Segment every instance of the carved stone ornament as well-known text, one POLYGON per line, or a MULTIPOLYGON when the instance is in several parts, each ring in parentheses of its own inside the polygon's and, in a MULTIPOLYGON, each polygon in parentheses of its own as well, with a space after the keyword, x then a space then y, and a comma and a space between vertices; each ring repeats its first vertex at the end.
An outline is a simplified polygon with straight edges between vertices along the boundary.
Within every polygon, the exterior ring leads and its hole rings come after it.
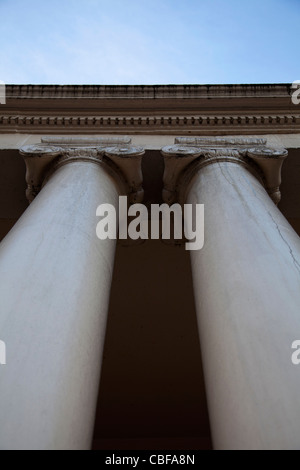
POLYGON ((222 161, 230 162, 244 166, 261 181, 273 201, 278 204, 281 197, 279 188, 281 183, 281 170, 283 162, 288 154, 287 150, 282 148, 272 148, 266 147, 266 139, 261 138, 225 137, 184 137, 175 139, 175 145, 162 148, 161 152, 164 157, 165 164, 163 197, 165 202, 172 205, 175 201, 184 204, 189 185, 193 177, 202 167, 222 161))
POLYGON ((43 186, 57 169, 62 166, 73 161, 94 163, 102 166, 114 179, 118 187, 121 194, 128 195, 130 203, 142 202, 143 196, 141 162, 144 153, 144 149, 140 147, 135 148, 131 146, 131 139, 127 137, 105 137, 55 137, 43 138, 41 144, 22 147, 19 152, 24 158, 26 166, 26 179, 27 185, 26 196, 31 203, 43 186))

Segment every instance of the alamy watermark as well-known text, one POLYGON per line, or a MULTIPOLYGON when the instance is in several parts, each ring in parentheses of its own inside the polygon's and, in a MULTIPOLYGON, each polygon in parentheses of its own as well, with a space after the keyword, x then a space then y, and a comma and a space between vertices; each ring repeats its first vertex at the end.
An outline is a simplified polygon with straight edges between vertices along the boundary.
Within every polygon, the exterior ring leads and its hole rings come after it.
POLYGON ((124 240, 129 238, 133 240, 144 239, 161 239, 168 240, 172 239, 179 240, 186 239, 185 247, 187 251, 203 249, 204 243, 204 204, 185 204, 183 207, 179 204, 174 204, 170 206, 166 204, 152 204, 149 212, 147 207, 142 204, 135 204, 128 207, 127 196, 119 196, 119 210, 117 216, 117 211, 112 204, 103 204, 99 205, 96 212, 96 216, 101 218, 97 225, 96 230, 97 237, 101 240, 112 239, 117 239, 117 229, 119 226, 119 239, 124 240))
POLYGON ((6 346, 5 342, 0 340, 0 365, 6 365, 6 346))
POLYGON ((295 90, 292 94, 292 103, 295 105, 299 105, 300 103, 300 80, 297 80, 292 83, 291 88, 295 90))
POLYGON ((291 359, 293 364, 295 365, 299 365, 300 363, 300 340, 295 340, 292 344, 291 348, 296 350, 292 353, 291 359))
POLYGON ((0 80, 0 105, 5 105, 6 103, 6 86, 4 82, 0 80))

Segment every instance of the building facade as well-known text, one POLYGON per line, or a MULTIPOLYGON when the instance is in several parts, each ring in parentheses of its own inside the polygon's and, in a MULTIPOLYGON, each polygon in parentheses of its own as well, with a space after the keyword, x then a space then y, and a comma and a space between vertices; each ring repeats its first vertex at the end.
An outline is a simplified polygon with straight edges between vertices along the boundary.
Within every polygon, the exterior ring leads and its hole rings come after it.
POLYGON ((0 448, 5 449, 291 449, 299 449, 300 398, 300 370, 297 361, 297 342, 300 338, 300 107, 293 103, 291 85, 135 86, 22 86, 6 86, 6 103, 0 105, 0 237, 0 341, 6 348, 6 358, 0 366, 0 448), (204 205, 204 247, 188 252, 184 240, 99 239, 96 234, 98 206, 107 203, 119 210, 119 196, 127 196, 129 206, 142 202, 149 210, 153 204, 204 205))

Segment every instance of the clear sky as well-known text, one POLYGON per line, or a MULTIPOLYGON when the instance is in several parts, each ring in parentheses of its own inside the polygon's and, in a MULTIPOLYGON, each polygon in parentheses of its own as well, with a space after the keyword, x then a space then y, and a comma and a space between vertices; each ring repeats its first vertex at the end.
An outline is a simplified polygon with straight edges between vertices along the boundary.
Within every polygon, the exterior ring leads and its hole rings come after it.
POLYGON ((300 0, 0 0, 0 80, 13 84, 194 84, 238 83, 290 83, 300 78, 300 0))

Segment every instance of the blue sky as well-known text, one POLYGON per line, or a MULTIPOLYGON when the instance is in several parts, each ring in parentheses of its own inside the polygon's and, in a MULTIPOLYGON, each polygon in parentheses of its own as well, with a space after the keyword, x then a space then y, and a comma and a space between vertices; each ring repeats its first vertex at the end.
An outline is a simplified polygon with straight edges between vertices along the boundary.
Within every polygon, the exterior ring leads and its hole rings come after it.
POLYGON ((79 0, 0 0, 0 79, 7 83, 26 84, 191 84, 238 83, 289 83, 300 78, 299 40, 300 20, 300 0, 79 0))

